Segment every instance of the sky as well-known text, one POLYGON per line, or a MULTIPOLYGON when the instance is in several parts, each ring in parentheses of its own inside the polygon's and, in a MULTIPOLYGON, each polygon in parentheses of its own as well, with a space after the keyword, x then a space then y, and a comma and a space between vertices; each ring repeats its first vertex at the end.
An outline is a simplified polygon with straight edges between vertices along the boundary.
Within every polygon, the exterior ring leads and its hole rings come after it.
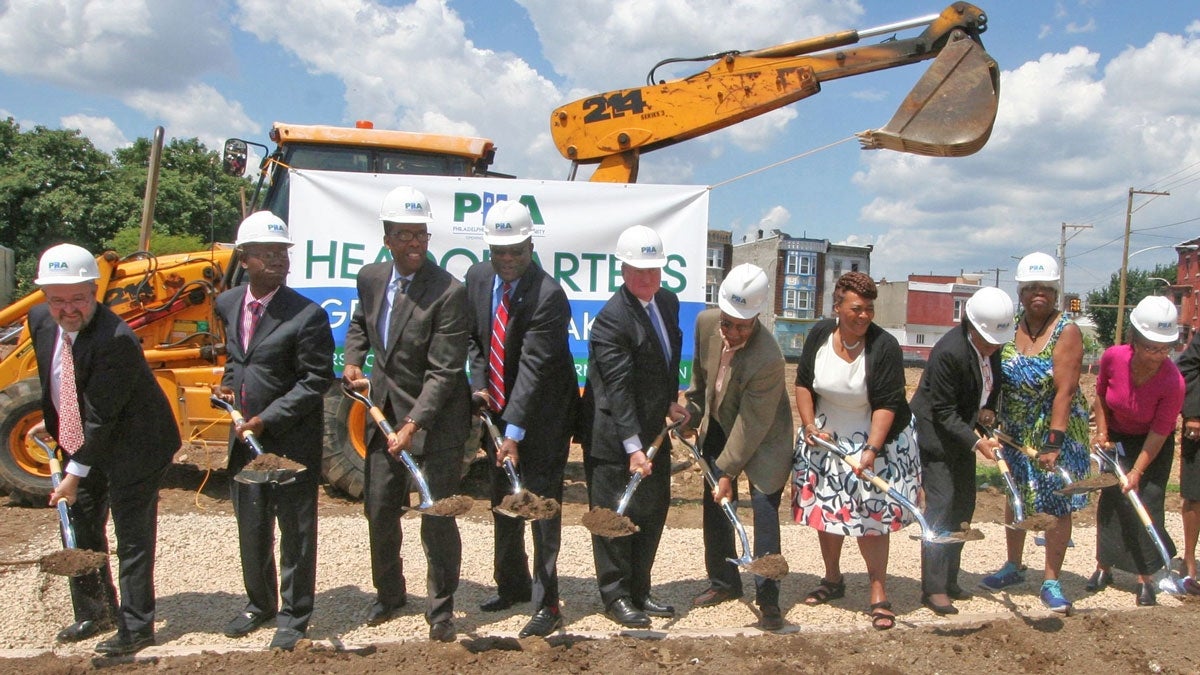
MULTIPOLYGON (((368 118, 376 127, 488 137, 499 147, 494 170, 527 178, 566 179, 569 167, 549 138, 549 114, 557 106, 598 92, 641 86, 651 66, 663 59, 760 48, 847 29, 861 30, 942 11, 949 3, 903 0, 320 0, 0 0, 0 117, 12 117, 23 127, 78 128, 102 150, 111 151, 164 126, 168 137, 197 137, 215 150, 230 136, 263 142, 273 122, 346 125, 368 118)), ((911 274, 981 273, 1011 292, 1017 259, 1033 250, 1055 254, 1067 224, 1067 291, 1083 293, 1105 285, 1120 267, 1129 190, 1169 192, 1169 196, 1133 195, 1129 268, 1175 262, 1172 244, 1200 236, 1200 4, 1190 0, 1138 3, 1125 0, 992 0, 978 3, 990 18, 982 43, 1002 69, 999 110, 990 142, 967 158, 928 158, 887 151, 861 151, 852 134, 885 125, 929 62, 827 82, 816 95, 741 124, 643 156, 639 182, 711 185, 710 228, 732 230, 735 242, 760 229, 874 247, 871 273, 877 279, 900 280, 911 274)), ((660 69, 657 78, 686 76, 709 65, 702 63, 660 69)))

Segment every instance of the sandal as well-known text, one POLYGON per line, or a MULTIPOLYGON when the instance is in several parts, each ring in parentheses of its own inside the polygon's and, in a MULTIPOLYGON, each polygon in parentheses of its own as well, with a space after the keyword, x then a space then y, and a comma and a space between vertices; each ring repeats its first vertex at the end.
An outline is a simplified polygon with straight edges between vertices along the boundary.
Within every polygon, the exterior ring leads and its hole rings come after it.
POLYGON ((874 603, 869 606, 869 613, 872 619, 872 627, 877 630, 887 630, 893 628, 896 622, 896 617, 892 611, 892 606, 890 602, 885 600, 880 602, 874 603))
POLYGON ((836 583, 822 578, 818 587, 806 595, 804 600, 804 604, 810 606, 815 606, 827 603, 832 600, 844 597, 845 591, 845 582, 844 577, 836 583))

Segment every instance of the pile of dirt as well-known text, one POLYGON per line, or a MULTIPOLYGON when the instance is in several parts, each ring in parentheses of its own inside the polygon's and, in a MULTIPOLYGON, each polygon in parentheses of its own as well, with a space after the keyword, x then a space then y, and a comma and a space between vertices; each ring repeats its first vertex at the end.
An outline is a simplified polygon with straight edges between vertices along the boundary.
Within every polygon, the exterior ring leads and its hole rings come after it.
POLYGON ((784 578, 789 573, 789 567, 786 558, 779 554, 769 554, 756 559, 746 566, 746 569, 752 573, 768 579, 779 580, 784 578))
POLYGON ((558 516, 561 510, 561 505, 554 499, 540 497, 528 490, 522 490, 518 493, 506 495, 497 507, 500 511, 533 520, 547 520, 558 516))
POLYGON ((39 559, 39 567, 42 572, 54 575, 72 577, 95 571, 104 566, 108 557, 108 553, 87 550, 73 549, 63 549, 46 555, 39 559))
POLYGON ((275 471, 281 471, 298 472, 307 469, 304 465, 282 456, 271 453, 263 453, 255 458, 245 466, 243 470, 268 472, 275 471))
POLYGON ((435 502, 428 508, 421 512, 425 514, 437 516, 449 516, 454 517, 462 515, 470 511, 475 501, 471 497, 464 495, 454 495, 435 502))
POLYGON ((637 532, 641 529, 627 517, 606 508, 593 508, 581 517, 581 524, 594 535, 604 537, 616 537, 627 536, 637 532))

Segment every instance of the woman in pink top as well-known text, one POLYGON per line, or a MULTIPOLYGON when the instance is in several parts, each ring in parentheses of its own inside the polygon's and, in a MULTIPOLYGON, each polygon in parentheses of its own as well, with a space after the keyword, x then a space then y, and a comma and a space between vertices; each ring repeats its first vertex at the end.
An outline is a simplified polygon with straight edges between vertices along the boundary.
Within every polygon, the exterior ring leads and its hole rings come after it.
POLYGON ((1112 346, 1101 357, 1094 404, 1097 425, 1094 442, 1117 449, 1118 460, 1129 478, 1126 486, 1103 489, 1097 507, 1097 567, 1086 588, 1097 591, 1112 582, 1111 567, 1138 575, 1137 605, 1153 605, 1157 601, 1150 576, 1162 568, 1163 561, 1123 492, 1136 489, 1171 555, 1176 550, 1163 525, 1165 490, 1174 457, 1174 432, 1184 397, 1184 381, 1169 355, 1178 338, 1177 311, 1172 301, 1158 295, 1144 298, 1130 314, 1131 344, 1112 346))

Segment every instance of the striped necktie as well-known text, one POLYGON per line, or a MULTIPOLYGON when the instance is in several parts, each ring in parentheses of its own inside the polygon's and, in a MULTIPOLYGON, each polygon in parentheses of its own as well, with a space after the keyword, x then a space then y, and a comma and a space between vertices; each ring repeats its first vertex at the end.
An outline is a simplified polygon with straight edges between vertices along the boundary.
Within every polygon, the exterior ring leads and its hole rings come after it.
POLYGON ((506 402, 504 382, 505 347, 506 329, 509 316, 511 282, 504 282, 501 288, 501 297, 493 319, 491 334, 489 360, 488 389, 492 409, 497 412, 502 410, 506 402))

